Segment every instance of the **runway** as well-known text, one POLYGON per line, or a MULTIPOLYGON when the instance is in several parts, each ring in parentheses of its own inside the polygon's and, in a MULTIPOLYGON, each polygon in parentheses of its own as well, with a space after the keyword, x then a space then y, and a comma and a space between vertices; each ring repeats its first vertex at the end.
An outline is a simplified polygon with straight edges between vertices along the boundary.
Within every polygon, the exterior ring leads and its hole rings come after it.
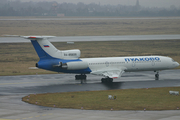
POLYGON ((180 115, 178 110, 166 111, 122 111, 104 111, 84 110, 70 109, 50 108, 33 105, 28 104, 21 101, 21 98, 29 94, 46 93, 62 92, 85 91, 105 90, 120 89, 129 89, 144 88, 165 87, 169 87, 180 86, 180 70, 168 70, 160 72, 160 80, 155 82, 154 77, 154 72, 143 72, 125 73, 120 79, 115 79, 113 84, 102 84, 100 81, 101 77, 98 76, 88 75, 87 81, 80 85, 80 81, 74 81, 74 74, 68 74, 34 75, 12 76, 0 76, 0 120, 35 120, 33 119, 40 120, 47 120, 51 119, 56 120, 62 119, 63 120, 69 119, 78 120, 84 119, 89 120, 100 120, 104 119, 121 120, 127 119, 128 120, 136 119, 143 120, 165 120, 169 119, 174 120, 180 119, 180 115))
MULTIPOLYGON (((94 41, 125 41, 142 40, 179 40, 180 38, 180 34, 175 34, 177 35, 129 35, 113 36, 58 36, 54 38, 48 40, 51 42, 77 42, 94 41)), ((22 43, 31 42, 28 40, 23 38, 17 37, 0 37, 0 43, 22 43)))

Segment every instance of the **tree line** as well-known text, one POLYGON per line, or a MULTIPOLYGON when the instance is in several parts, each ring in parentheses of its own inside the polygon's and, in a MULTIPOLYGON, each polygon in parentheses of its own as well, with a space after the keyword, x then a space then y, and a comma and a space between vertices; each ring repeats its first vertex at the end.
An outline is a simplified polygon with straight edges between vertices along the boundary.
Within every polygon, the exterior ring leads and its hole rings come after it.
POLYGON ((78 4, 69 3, 63 2, 65 3, 51 2, 31 2, 33 1, 27 2, 22 2, 19 0, 12 1, 8 0, 0 0, 0 16, 59 16, 57 15, 64 16, 105 16, 134 17, 155 17, 174 16, 180 16, 180 8, 176 8, 173 4, 168 8, 149 7, 145 7, 138 5, 137 4, 133 6, 134 5, 128 6, 119 4, 117 5, 104 5, 92 3, 90 4, 85 4, 81 2, 77 3, 78 4))

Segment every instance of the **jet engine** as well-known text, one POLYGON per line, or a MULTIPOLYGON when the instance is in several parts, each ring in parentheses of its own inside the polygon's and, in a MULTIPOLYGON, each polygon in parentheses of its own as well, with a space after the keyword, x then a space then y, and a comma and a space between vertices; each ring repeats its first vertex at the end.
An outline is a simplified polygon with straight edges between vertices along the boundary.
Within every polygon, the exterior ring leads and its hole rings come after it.
POLYGON ((88 63, 86 62, 80 61, 76 61, 78 62, 70 62, 62 64, 62 68, 64 69, 71 70, 80 70, 88 68, 88 63))

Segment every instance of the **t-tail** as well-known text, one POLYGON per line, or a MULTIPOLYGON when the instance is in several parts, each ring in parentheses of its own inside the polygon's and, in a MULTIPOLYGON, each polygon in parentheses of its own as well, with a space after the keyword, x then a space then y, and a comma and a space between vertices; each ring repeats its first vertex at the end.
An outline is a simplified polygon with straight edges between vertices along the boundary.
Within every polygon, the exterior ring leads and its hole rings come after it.
POLYGON ((80 59, 79 58, 81 54, 80 50, 76 49, 70 50, 66 50, 62 51, 57 49, 54 45, 50 43, 47 39, 53 38, 55 36, 23 36, 23 38, 30 39, 32 44, 34 47, 40 59, 38 63, 36 63, 36 67, 39 68, 52 71, 68 73, 82 73, 80 74, 86 73, 90 73, 90 71, 88 68, 88 63, 86 62, 84 62, 80 59))
POLYGON ((56 36, 23 36, 23 38, 30 39, 32 44, 34 47, 40 59, 40 60, 47 59, 61 59, 72 60, 77 59, 79 58, 81 53, 80 50, 76 49, 72 50, 65 50, 63 51, 59 50, 46 39, 54 38, 56 36))

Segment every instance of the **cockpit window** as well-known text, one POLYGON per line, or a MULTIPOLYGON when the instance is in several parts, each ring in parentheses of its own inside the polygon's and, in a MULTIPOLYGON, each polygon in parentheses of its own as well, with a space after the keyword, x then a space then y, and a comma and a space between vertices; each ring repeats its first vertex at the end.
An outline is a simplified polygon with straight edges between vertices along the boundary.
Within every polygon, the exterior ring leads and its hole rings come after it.
POLYGON ((174 61, 172 58, 172 62, 175 62, 177 61, 174 61))

